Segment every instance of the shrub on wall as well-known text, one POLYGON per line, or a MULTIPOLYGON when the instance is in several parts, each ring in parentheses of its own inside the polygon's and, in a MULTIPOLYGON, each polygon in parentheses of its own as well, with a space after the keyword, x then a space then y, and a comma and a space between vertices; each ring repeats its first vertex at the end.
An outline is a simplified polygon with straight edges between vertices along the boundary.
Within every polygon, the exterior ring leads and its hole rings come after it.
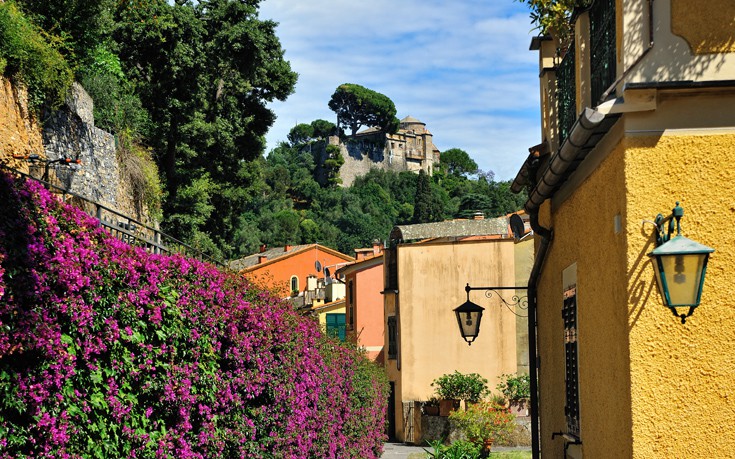
POLYGON ((207 264, 179 256, 154 255, 114 239, 86 214, 63 204, 34 182, 25 183, 4 174, 0 175, 0 329, 0 457, 132 457, 147 458, 312 457, 339 458, 380 456, 386 405, 385 379, 359 352, 324 338, 315 322, 298 316, 285 304, 236 275, 224 273, 207 264))
POLYGON ((73 74, 68 64, 56 48, 63 45, 58 39, 47 34, 28 20, 19 10, 13 1, 0 2, 0 73, 16 78, 28 86, 29 105, 36 109, 43 103, 47 103, 53 107, 61 106, 73 80, 73 74))

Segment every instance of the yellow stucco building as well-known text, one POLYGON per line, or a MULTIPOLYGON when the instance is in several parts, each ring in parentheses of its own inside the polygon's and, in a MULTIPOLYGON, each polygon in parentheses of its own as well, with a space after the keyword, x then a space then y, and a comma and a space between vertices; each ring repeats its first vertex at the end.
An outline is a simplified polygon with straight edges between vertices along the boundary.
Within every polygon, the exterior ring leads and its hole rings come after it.
POLYGON ((729 229, 735 214, 735 109, 735 2, 726 0, 702 3, 687 0, 595 0, 590 8, 575 12, 573 41, 562 45, 552 37, 535 38, 531 48, 539 52, 542 126, 541 143, 533 148, 513 183, 514 192, 526 188, 530 195, 525 207, 535 225, 537 259, 531 280, 537 326, 540 450, 544 458, 650 458, 731 457, 735 448, 735 355, 735 243, 729 229), (653 220, 659 212, 667 216, 678 200, 686 212, 681 221, 683 235, 715 249, 710 259, 700 306, 684 323, 663 305, 649 254, 655 245, 653 220), (557 49, 567 49, 565 56, 557 56, 557 49))

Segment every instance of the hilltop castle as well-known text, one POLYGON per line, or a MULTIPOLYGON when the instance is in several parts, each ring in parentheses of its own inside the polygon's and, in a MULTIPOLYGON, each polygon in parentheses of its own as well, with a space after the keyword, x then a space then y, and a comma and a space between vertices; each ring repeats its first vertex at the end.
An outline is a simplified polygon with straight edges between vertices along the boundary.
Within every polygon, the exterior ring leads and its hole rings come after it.
MULTIPOLYGON (((356 177, 364 175, 374 168, 399 172, 424 170, 427 174, 432 175, 434 166, 440 160, 440 152, 433 142, 433 136, 426 128, 425 123, 410 116, 401 119, 399 130, 394 134, 386 134, 378 128, 369 128, 349 137, 345 142, 341 142, 338 136, 330 136, 326 142, 321 141, 321 147, 318 154, 317 163, 322 165, 326 157, 326 145, 330 144, 338 146, 345 161, 339 172, 343 186, 350 186, 354 181, 356 177)), ((320 169, 317 175, 321 181, 324 170, 320 169)))

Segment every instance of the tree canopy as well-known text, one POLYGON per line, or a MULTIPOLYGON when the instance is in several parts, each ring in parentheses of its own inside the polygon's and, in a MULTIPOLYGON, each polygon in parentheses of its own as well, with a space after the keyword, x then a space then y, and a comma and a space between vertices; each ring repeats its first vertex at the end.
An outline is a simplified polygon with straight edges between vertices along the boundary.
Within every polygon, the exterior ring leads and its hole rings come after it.
POLYGON ((20 0, 22 8, 48 35, 65 57, 94 99, 96 120, 100 126, 113 132, 125 148, 134 150, 134 144, 147 146, 160 171, 164 194, 162 227, 176 237, 207 249, 230 252, 240 215, 247 212, 250 194, 258 181, 249 163, 261 157, 265 146, 264 136, 275 120, 275 114, 266 106, 269 102, 285 99, 293 90, 297 76, 286 60, 275 30, 276 23, 258 18, 259 0, 210 0, 169 2, 165 0, 128 1, 94 0, 83 2, 67 0, 20 0))
POLYGON ((478 166, 476 162, 472 160, 467 152, 458 148, 453 148, 441 153, 441 160, 440 165, 448 174, 465 177, 472 175, 478 172, 478 166))
POLYGON ((399 121, 396 117, 396 108, 393 102, 385 95, 356 84, 346 83, 337 87, 328 104, 329 108, 337 114, 339 128, 349 128, 353 137, 362 126, 377 127, 387 133, 395 133, 399 126, 399 121))

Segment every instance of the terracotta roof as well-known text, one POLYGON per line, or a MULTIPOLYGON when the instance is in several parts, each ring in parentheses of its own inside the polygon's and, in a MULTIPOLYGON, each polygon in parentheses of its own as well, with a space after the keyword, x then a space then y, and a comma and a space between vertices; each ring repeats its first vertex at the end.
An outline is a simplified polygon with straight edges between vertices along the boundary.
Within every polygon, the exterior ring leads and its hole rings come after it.
POLYGON ((317 305, 311 307, 311 310, 314 311, 321 309, 327 308, 338 305, 340 303, 345 303, 345 298, 341 298, 341 299, 326 303, 317 305))
POLYGON ((303 245, 298 245, 273 248, 260 252, 235 260, 229 262, 229 268, 235 271, 249 270, 275 261, 307 250, 320 250, 342 258, 348 261, 353 261, 354 258, 332 249, 318 244, 307 244, 303 245), (259 263, 260 258, 264 256, 268 259, 262 263, 259 263))
POLYGON ((344 266, 340 268, 336 271, 336 274, 345 274, 356 271, 362 268, 363 264, 371 263, 378 264, 379 259, 382 263, 383 253, 368 257, 350 264, 344 266))

